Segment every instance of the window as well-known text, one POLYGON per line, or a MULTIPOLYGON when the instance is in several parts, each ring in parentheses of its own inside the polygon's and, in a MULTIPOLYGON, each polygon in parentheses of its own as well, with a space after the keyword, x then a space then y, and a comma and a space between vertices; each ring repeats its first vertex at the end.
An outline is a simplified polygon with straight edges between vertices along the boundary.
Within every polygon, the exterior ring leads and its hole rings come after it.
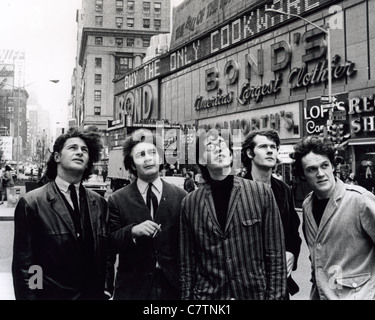
POLYGON ((101 101, 101 90, 95 90, 94 93, 94 97, 95 101, 101 101))
POLYGON ((116 17, 116 24, 118 28, 122 28, 123 24, 123 18, 121 17, 116 17))
POLYGON ((149 47, 150 45, 150 39, 143 39, 143 47, 149 47))
POLYGON ((161 20, 159 19, 154 19, 154 26, 155 30, 160 30, 161 26, 161 20))
POLYGON ((103 16, 96 16, 95 19, 95 25, 100 27, 103 26, 103 16))
POLYGON ((143 12, 146 13, 150 13, 150 2, 146 1, 143 1, 143 12))
POLYGON ((161 3, 159 2, 155 2, 154 5, 154 12, 157 13, 161 13, 161 3))
POLYGON ((98 106, 94 107, 94 115, 96 116, 100 116, 101 114, 101 107, 96 107, 98 106))
POLYGON ((123 10, 123 0, 116 0, 116 12, 122 12, 123 10))
POLYGON ((116 38, 115 40, 117 48, 118 47, 122 47, 123 45, 123 39, 121 38, 116 38))
POLYGON ((143 19, 143 28, 148 28, 149 30, 150 26, 150 19, 143 19))
POLYGON ((128 1, 127 4, 127 11, 134 12, 134 1, 128 1))
POLYGON ((95 84, 101 84, 102 82, 102 75, 100 74, 95 74, 95 84))
POLYGON ((103 38, 101 37, 95 37, 95 45, 103 45, 103 38))
POLYGON ((133 47, 134 45, 134 38, 127 38, 127 46, 129 47, 133 47))
POLYGON ((103 10, 103 0, 96 0, 95 3, 95 11, 100 12, 104 11, 103 10))
POLYGON ((127 18, 127 27, 132 28, 134 27, 134 18, 127 18))
POLYGON ((95 58, 95 67, 98 68, 102 68, 102 58, 95 58))
POLYGON ((127 57, 117 57, 115 61, 115 67, 116 77, 122 76, 123 75, 129 71, 131 69, 133 69, 133 58, 127 57))

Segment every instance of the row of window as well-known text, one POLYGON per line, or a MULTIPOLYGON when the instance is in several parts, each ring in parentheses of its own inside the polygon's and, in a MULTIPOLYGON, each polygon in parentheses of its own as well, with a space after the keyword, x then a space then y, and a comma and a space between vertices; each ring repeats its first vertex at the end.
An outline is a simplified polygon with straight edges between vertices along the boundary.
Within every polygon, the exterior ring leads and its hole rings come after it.
MULTIPOLYGON (((135 42, 134 38, 126 38, 126 46, 129 47, 134 47, 135 42)), ((115 38, 115 42, 117 47, 123 47, 124 43, 124 39, 122 38, 115 38)), ((103 37, 95 37, 95 45, 101 46, 102 44, 103 46, 103 37)), ((142 39, 143 48, 144 47, 149 47, 150 45, 150 39, 142 39)))
MULTIPOLYGON (((115 72, 116 76, 124 74, 130 70, 128 69, 133 69, 133 58, 129 57, 119 57, 117 58, 116 59, 116 68, 115 72)), ((101 102, 102 98, 102 91, 100 90, 94 90, 94 100, 97 104, 101 102)), ((95 80, 94 80, 96 85, 100 85, 102 82, 102 74, 95 74, 95 80)), ((97 68, 101 68, 102 66, 102 58, 95 58, 95 67, 97 68)), ((101 115, 101 107, 99 106, 95 106, 94 109, 94 115, 98 115, 97 116, 101 115)))
MULTIPOLYGON (((126 10, 129 12, 134 12, 135 10, 135 1, 133 0, 128 0, 126 3, 126 10)), ((143 13, 151 13, 151 5, 150 1, 143 1, 143 13)), ((123 12, 124 8, 124 1, 122 0, 116 0, 116 12, 123 12)), ((98 12, 102 12, 103 10, 103 0, 96 0, 95 5, 95 11, 98 12)), ((161 13, 161 2, 154 2, 154 13, 161 13)))
MULTIPOLYGON (((103 25, 103 16, 96 16, 95 19, 95 26, 100 27, 104 26, 103 25)), ((122 17, 116 17, 115 22, 117 27, 119 28, 123 28, 124 21, 122 17)), ((126 25, 129 28, 134 28, 134 18, 129 17, 131 18, 127 18, 126 25)), ((143 19, 143 28, 148 29, 150 28, 151 24, 151 19, 143 19)), ((161 26, 161 20, 159 19, 154 19, 154 29, 156 30, 160 30, 161 26)))

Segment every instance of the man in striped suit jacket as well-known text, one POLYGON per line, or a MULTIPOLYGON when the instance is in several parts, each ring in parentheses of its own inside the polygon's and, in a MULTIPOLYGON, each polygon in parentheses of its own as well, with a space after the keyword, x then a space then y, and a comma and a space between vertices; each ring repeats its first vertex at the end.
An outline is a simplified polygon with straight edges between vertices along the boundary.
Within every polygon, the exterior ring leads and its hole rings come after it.
POLYGON ((211 130, 198 136, 196 143, 196 159, 206 184, 186 196, 183 201, 180 222, 180 281, 183 299, 199 299, 222 300, 236 299, 241 300, 286 299, 286 266, 284 236, 277 204, 270 187, 262 183, 248 180, 232 175, 232 145, 230 133, 222 131, 211 130))

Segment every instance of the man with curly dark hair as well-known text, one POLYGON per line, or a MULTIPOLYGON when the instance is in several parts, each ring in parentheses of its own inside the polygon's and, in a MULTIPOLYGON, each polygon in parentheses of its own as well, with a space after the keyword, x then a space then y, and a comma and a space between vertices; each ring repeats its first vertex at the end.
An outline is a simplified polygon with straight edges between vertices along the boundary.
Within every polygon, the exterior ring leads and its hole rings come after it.
POLYGON ((16 208, 14 221, 15 225, 12 270, 15 295, 16 299, 27 300, 43 300, 47 299, 60 300, 73 300, 77 299, 90 300, 108 299, 113 291, 113 255, 111 255, 107 244, 108 228, 107 230, 108 212, 106 200, 93 191, 87 189, 82 185, 82 181, 88 178, 93 167, 93 163, 100 159, 100 153, 103 147, 99 132, 90 130, 84 131, 71 129, 56 139, 52 153, 47 163, 46 175, 50 181, 43 186, 29 192, 19 200, 16 208))

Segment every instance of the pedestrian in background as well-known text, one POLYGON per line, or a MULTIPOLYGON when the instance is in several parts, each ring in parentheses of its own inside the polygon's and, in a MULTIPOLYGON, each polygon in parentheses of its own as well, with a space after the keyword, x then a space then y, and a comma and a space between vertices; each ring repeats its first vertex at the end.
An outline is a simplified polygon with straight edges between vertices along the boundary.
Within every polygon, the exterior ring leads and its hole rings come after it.
POLYGON ((105 199, 92 190, 87 189, 82 185, 82 181, 88 178, 95 162, 99 161, 102 142, 98 133, 90 131, 84 132, 72 129, 57 138, 53 147, 53 151, 48 161, 46 174, 50 181, 43 186, 27 193, 19 200, 15 210, 14 222, 15 226, 13 252, 12 270, 15 295, 16 299, 27 300, 100 300, 109 298, 113 290, 114 256, 110 254, 108 243, 108 211, 105 199), (34 277, 41 277, 42 284, 37 287, 30 286, 30 278, 34 275, 29 271, 36 266, 40 269, 34 277))
POLYGON ((188 192, 188 193, 194 191, 195 189, 195 184, 192 177, 193 176, 191 172, 186 172, 184 184, 184 190, 188 192))
POLYGON ((309 184, 312 190, 307 196, 302 204, 303 214, 303 232, 309 249, 312 268, 312 286, 310 298, 314 300, 342 299, 375 300, 375 195, 360 186, 346 184, 335 176, 335 150, 318 137, 310 136, 298 142, 294 147, 295 151, 291 156, 294 160, 296 173, 309 184))
POLYGON ((273 170, 277 162, 278 151, 280 146, 280 139, 277 131, 270 129, 264 130, 252 131, 245 139, 242 145, 241 156, 242 163, 246 167, 247 172, 244 178, 261 182, 271 186, 274 195, 278 206, 283 226, 285 242, 288 284, 288 293, 292 295, 298 292, 299 288, 295 281, 291 277, 292 271, 297 270, 297 262, 300 251, 301 241, 298 229, 300 224, 300 220, 295 208, 294 199, 290 187, 281 180, 272 175, 273 170))
POLYGON ((115 284, 114 300, 176 300, 181 297, 178 280, 178 255, 179 217, 181 201, 185 197, 186 193, 183 189, 168 183, 160 179, 159 172, 161 168, 164 142, 149 130, 139 129, 127 138, 123 147, 124 163, 125 169, 135 176, 136 180, 131 184, 118 190, 111 195, 108 200, 110 215, 111 240, 119 259, 115 284))
POLYGON ((183 201, 180 225, 181 230, 180 241, 180 282, 182 289, 182 298, 192 300, 270 300, 286 298, 286 272, 285 249, 282 226, 278 208, 270 187, 265 184, 241 178, 232 174, 233 153, 231 136, 222 131, 210 130, 199 135, 196 142, 196 161, 206 182, 203 186, 188 194, 183 201))
POLYGON ((7 195, 9 188, 14 187, 14 182, 12 174, 12 168, 8 165, 6 165, 2 180, 3 187, 4 193, 4 201, 7 201, 7 195))
POLYGON ((107 177, 108 173, 108 171, 107 166, 104 166, 102 172, 103 182, 106 182, 107 177))

